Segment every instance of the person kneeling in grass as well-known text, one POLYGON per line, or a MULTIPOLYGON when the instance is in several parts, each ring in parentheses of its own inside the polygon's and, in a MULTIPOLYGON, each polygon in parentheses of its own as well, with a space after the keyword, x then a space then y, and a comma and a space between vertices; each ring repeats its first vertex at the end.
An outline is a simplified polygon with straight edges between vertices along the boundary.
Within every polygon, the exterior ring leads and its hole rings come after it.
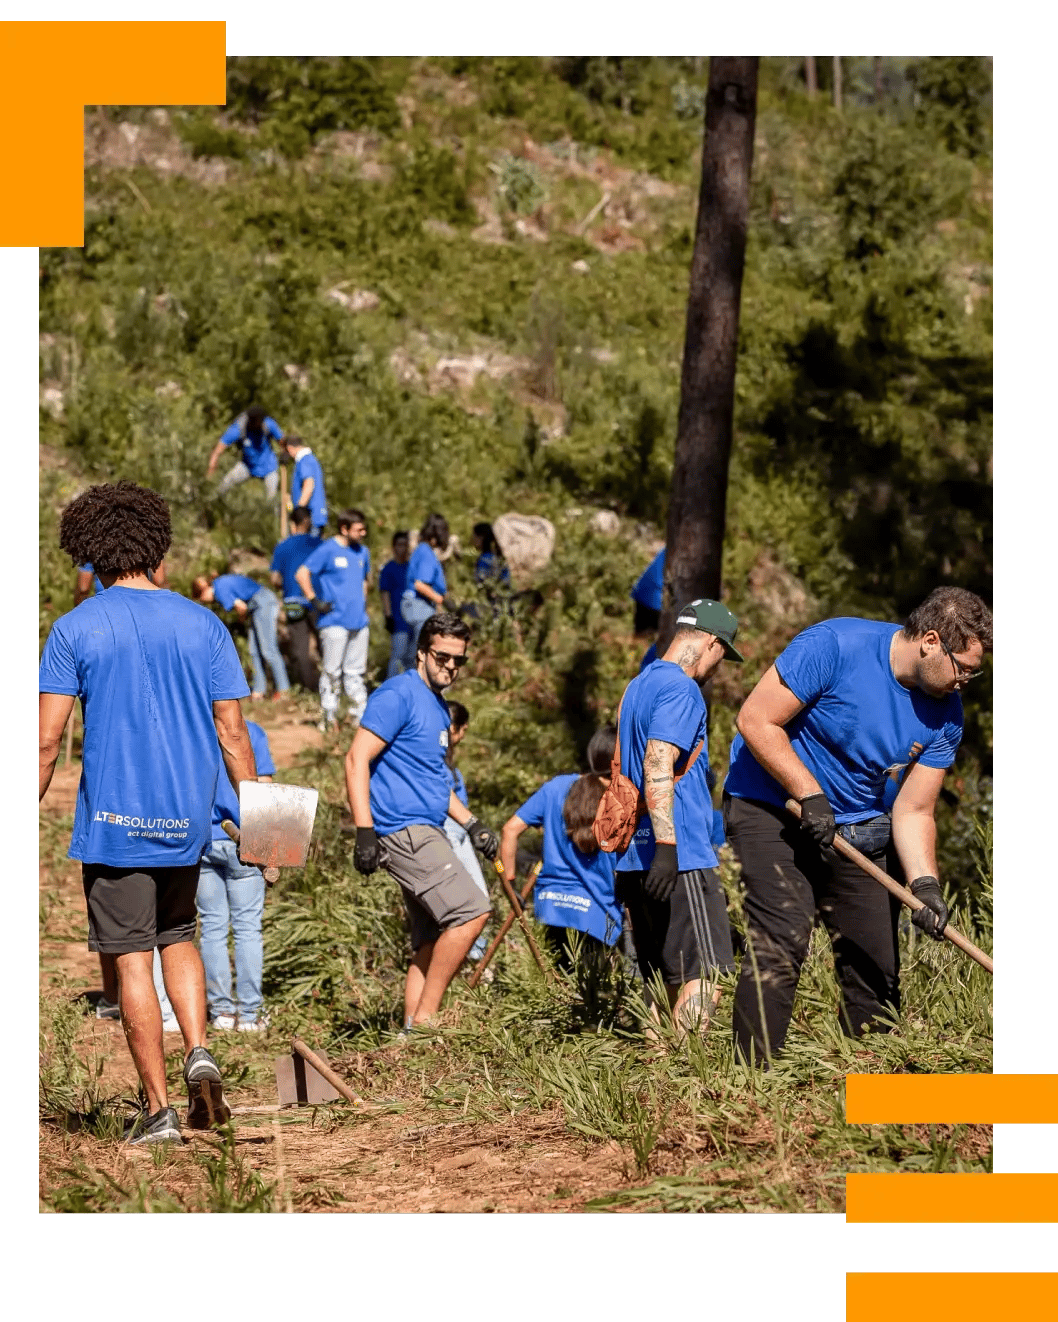
POLYGON ((405 979, 404 1031, 428 1020, 437 1012, 443 996, 486 923, 491 903, 458 859, 443 829, 446 813, 465 829, 472 845, 491 862, 500 846, 496 834, 477 820, 451 788, 446 761, 451 717, 443 695, 465 663, 470 630, 463 620, 448 612, 438 612, 423 623, 418 640, 417 667, 385 681, 370 697, 345 761, 347 791, 356 831, 354 866, 365 876, 384 866, 401 887, 409 921, 413 957, 405 979))

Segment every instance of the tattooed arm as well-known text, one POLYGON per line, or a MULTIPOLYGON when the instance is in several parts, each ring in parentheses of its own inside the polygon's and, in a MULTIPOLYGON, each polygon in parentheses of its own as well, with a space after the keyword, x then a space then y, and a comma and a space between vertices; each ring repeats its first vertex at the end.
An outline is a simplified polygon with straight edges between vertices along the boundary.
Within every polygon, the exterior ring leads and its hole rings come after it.
POLYGON ((681 751, 676 745, 658 739, 648 739, 643 761, 643 794, 657 842, 676 843, 673 815, 674 793, 674 768, 681 751))

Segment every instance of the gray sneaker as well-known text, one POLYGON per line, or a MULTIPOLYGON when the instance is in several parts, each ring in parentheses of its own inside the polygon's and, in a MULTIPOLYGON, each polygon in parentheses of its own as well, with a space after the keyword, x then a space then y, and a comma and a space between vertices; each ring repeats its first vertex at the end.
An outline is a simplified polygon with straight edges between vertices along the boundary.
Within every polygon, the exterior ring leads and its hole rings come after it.
POLYGON ((232 1113, 223 1095, 221 1074, 214 1058, 206 1048, 201 1046, 193 1049, 187 1056, 183 1071, 183 1077, 188 1089, 188 1124, 191 1129, 201 1130, 226 1123, 232 1113))
POLYGON ((105 996, 101 996, 95 1006, 96 1018, 101 1020, 105 1019, 120 1020, 120 1009, 118 1003, 108 1001, 105 996))
POLYGON ((172 1107, 165 1107, 150 1116, 144 1111, 125 1125, 124 1139, 127 1145, 170 1143, 183 1144, 177 1112, 172 1107))

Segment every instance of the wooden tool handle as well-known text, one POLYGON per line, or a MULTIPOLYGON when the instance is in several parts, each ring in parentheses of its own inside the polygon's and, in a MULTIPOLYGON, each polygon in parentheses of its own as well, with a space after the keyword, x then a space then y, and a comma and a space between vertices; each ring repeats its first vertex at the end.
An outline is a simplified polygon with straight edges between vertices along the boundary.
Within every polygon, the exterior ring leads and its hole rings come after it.
POLYGON ((510 882, 506 879, 505 870, 501 861, 497 857, 494 861, 494 866, 499 876, 504 890, 512 909, 516 915, 525 935, 535 962, 545 976, 549 975, 548 970, 540 954, 529 928, 521 902, 510 882))
MULTIPOLYGON (((854 863, 896 897, 913 912, 926 906, 911 891, 896 881, 859 851, 839 834, 835 834, 832 848, 854 863)), ((992 959, 948 923, 942 934, 947 940, 962 950, 992 974, 994 970, 992 959)), ((801 815, 801 806, 795 799, 788 799, 785 808, 800 821, 801 815)))
POLYGON ((345 1098, 357 1106, 362 1107, 369 1105, 349 1087, 334 1070, 315 1053, 299 1038, 295 1036, 292 1041, 292 1049, 305 1060, 345 1098))
MULTIPOLYGON (((500 946, 515 920, 516 911, 512 908, 478 964, 467 984, 472 988, 476 987, 484 971, 500 946)), ((533 868, 528 879, 521 892, 520 900, 524 902, 529 896, 535 884, 542 865, 538 863, 533 868)))

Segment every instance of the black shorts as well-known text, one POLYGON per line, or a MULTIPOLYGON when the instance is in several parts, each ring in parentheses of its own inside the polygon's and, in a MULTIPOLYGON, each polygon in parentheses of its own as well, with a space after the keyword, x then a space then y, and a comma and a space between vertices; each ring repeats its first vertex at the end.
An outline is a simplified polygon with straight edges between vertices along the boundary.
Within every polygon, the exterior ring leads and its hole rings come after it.
POLYGON ((660 611, 646 605, 639 601, 635 601, 633 631, 636 636, 648 634, 656 632, 660 621, 660 611))
POLYGON ((199 864, 176 867, 160 867, 137 870, 94 863, 82 863, 82 881, 88 909, 89 949, 95 952, 118 955, 194 940, 197 918, 195 899, 199 876, 199 864))
POLYGON ((648 981, 659 970, 666 986, 678 986, 702 976, 703 963, 705 976, 735 971, 735 964, 725 895, 716 869, 679 872, 676 888, 668 901, 660 902, 648 897, 643 890, 644 871, 618 872, 615 879, 616 899, 628 907, 637 959, 643 978, 648 981), (699 939, 695 931, 695 916, 699 919, 702 952, 699 956, 699 939), (688 897, 688 887, 694 887, 695 908, 693 912, 688 897))

